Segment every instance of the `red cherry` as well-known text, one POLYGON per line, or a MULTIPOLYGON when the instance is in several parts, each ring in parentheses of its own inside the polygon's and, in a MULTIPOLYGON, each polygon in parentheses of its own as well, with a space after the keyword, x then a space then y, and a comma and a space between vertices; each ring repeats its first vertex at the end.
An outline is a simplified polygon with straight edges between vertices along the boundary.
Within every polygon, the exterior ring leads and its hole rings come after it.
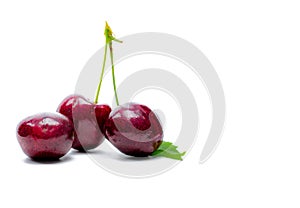
POLYGON ((110 106, 102 104, 102 105, 97 104, 96 106, 95 104, 95 111, 98 124, 101 131, 104 135, 106 138, 105 129, 105 123, 108 118, 111 111, 111 110, 110 106))
POLYGON ((104 122, 107 118, 110 111, 110 107, 106 105, 96 105, 92 103, 86 99, 82 96, 78 95, 70 95, 62 101, 57 110, 59 112, 68 117, 73 123, 75 132, 74 137, 74 142, 72 148, 76 149, 80 151, 84 151, 96 148, 104 141, 104 136, 101 131, 104 122))
POLYGON ((57 113, 41 113, 26 118, 19 123, 17 127, 17 138, 20 145, 25 154, 35 160, 56 160, 65 155, 70 149, 72 145, 73 141, 73 128, 72 123, 67 117, 57 113))
POLYGON ((109 141, 118 149, 125 154, 139 157, 144 156, 148 156, 157 149, 162 142, 163 137, 163 133, 161 125, 158 119, 154 113, 147 106, 133 103, 125 103, 127 104, 120 105, 112 111, 110 115, 105 124, 106 134, 109 141))

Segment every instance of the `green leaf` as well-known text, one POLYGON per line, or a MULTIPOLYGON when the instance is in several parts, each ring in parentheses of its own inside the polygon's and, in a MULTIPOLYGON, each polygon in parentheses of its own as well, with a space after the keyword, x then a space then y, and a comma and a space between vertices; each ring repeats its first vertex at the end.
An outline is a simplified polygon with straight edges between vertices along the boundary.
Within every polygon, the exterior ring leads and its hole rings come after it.
POLYGON ((157 157, 157 156, 169 158, 177 160, 182 160, 182 156, 184 156, 186 152, 183 152, 181 153, 176 149, 179 148, 170 142, 165 142, 163 141, 159 148, 152 153, 151 156, 153 156, 157 157))

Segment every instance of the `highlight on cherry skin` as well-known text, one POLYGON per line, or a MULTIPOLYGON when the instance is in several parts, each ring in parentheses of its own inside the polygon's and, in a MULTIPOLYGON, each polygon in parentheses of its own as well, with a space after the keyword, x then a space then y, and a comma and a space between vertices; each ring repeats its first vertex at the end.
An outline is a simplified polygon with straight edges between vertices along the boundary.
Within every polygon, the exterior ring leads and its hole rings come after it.
POLYGON ((70 95, 64 99, 58 107, 56 111, 68 117, 71 121, 73 125, 74 129, 74 140, 72 148, 82 152, 93 149, 99 146, 104 140, 104 136, 103 132, 105 119, 107 119, 111 109, 108 105, 103 105, 95 104, 89 101, 81 95, 70 95))
POLYGON ((26 118, 21 121, 17 126, 17 139, 23 151, 26 155, 34 160, 40 161, 41 160, 57 160, 66 154, 71 148, 73 141, 73 126, 71 121, 65 116, 61 114, 57 113, 41 113, 26 118))

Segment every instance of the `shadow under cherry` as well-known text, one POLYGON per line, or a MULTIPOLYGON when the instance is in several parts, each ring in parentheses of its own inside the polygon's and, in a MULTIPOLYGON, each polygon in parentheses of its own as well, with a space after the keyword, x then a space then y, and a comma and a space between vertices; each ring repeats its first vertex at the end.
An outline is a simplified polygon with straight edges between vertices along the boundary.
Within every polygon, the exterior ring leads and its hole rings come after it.
POLYGON ((34 160, 30 158, 26 158, 24 159, 24 163, 31 164, 31 165, 35 165, 52 164, 60 164, 72 161, 74 159, 71 156, 67 155, 57 160, 34 160))

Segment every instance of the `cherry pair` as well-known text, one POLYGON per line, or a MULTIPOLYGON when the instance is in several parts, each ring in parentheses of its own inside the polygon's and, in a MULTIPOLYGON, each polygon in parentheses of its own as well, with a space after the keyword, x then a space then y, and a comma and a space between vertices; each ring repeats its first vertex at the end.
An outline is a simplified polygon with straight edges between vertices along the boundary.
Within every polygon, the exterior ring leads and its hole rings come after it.
POLYGON ((25 154, 35 160, 55 160, 65 155, 72 147, 80 151, 84 151, 95 148, 103 142, 104 138, 102 131, 99 129, 103 129, 104 123, 112 109, 107 105, 95 105, 89 102, 82 96, 73 95, 66 98, 59 106, 57 110, 60 113, 42 113, 26 118, 17 125, 17 138, 25 154))
POLYGON ((158 148, 162 141, 163 133, 161 125, 157 117, 147 106, 134 103, 126 103, 117 107, 111 112, 111 108, 107 105, 93 104, 81 96, 75 95, 66 98, 60 105, 57 111, 66 116, 72 121, 75 132, 74 137, 74 141, 72 147, 80 151, 86 151, 98 147, 103 142, 104 136, 119 150, 127 155, 136 156, 148 156, 158 148))

